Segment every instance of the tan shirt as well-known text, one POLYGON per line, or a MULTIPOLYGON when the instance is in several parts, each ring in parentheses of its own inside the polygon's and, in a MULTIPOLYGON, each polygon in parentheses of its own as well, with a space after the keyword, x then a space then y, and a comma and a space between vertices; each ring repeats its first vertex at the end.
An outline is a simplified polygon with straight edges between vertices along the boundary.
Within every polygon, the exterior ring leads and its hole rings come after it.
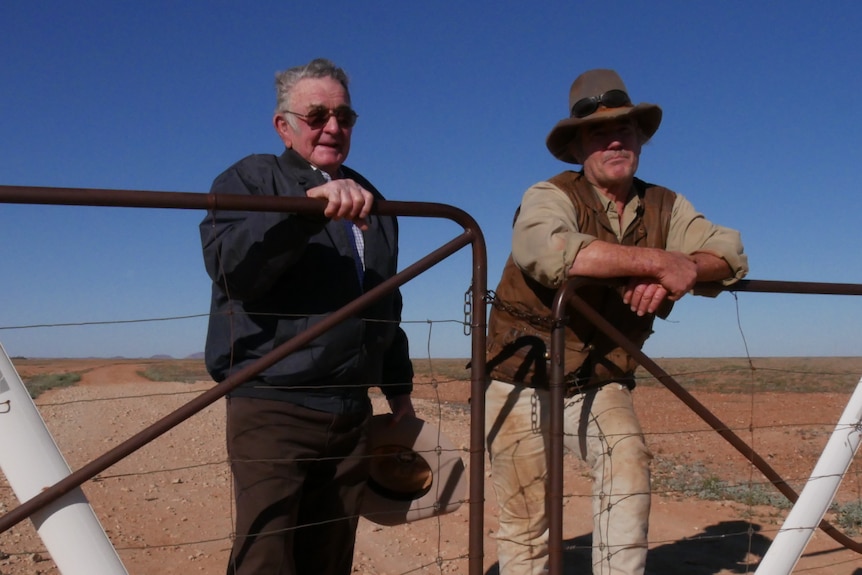
MULTIPOLYGON (((568 277, 567 273, 580 250, 597 238, 578 231, 575 207, 563 191, 546 180, 531 186, 523 195, 519 216, 514 226, 512 240, 512 256, 515 263, 527 274, 547 287, 558 288, 568 277)), ((677 193, 672 213, 666 250, 685 253, 706 252, 726 260, 734 276, 723 282, 726 286, 740 280, 748 273, 748 263, 738 231, 711 223, 683 196, 677 193)), ((602 194, 595 192, 604 207, 609 220, 619 239, 623 234, 615 204, 602 194)), ((623 222, 632 222, 640 203, 639 198, 634 194, 624 208, 623 222)))

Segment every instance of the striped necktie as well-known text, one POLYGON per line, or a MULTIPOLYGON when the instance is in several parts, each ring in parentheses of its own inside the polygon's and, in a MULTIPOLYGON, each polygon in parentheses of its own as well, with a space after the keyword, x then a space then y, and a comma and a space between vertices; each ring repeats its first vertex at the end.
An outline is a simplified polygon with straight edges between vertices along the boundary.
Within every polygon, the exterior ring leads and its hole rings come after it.
POLYGON ((354 225, 352 221, 346 220, 342 220, 345 226, 345 230, 349 238, 352 247, 353 257, 359 281, 360 287, 362 287, 364 283, 364 254, 360 252, 361 230, 354 225), (358 238, 356 234, 360 234, 360 238, 358 238))

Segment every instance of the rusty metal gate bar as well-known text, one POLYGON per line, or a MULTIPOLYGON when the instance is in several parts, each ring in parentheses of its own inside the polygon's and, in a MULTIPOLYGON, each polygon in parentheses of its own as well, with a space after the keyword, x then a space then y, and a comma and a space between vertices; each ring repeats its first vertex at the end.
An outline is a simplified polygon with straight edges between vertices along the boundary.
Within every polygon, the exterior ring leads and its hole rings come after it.
MULTIPOLYGON (((378 286, 333 313, 318 324, 281 345, 258 360, 197 397, 4 515, 0 519, 0 534, 43 508, 221 398, 228 392, 291 353, 304 346, 327 330, 360 311, 387 293, 401 286, 468 244, 472 244, 473 280, 471 285, 472 315, 470 319, 471 343, 471 412, 469 496, 469 575, 483 575, 484 491, 484 408, 487 263, 487 251, 480 228, 473 218, 458 208, 436 203, 384 201, 375 202, 373 214, 451 219, 463 227, 464 232, 378 286)), ((155 208, 255 211, 275 211, 318 214, 324 209, 320 200, 305 198, 97 189, 0 186, 0 203, 155 208)))
MULTIPOLYGON (((549 470, 549 527, 550 575, 562 575, 563 515, 562 511, 564 434, 563 413, 565 388, 564 381, 565 368, 564 364, 566 305, 570 304, 581 314, 628 353, 652 375, 690 408, 744 456, 784 495, 794 504, 798 495, 769 464, 726 425, 697 400, 620 331, 574 292, 578 286, 597 281, 590 278, 572 278, 561 286, 556 293, 552 310, 553 323, 551 335, 550 407, 549 470)), ((742 280, 730 286, 708 284, 718 290, 739 292, 781 293, 835 295, 862 295, 862 284, 852 284, 754 280, 742 280)), ((862 544, 846 536, 825 520, 821 520, 819 528, 846 548, 862 553, 862 544)))

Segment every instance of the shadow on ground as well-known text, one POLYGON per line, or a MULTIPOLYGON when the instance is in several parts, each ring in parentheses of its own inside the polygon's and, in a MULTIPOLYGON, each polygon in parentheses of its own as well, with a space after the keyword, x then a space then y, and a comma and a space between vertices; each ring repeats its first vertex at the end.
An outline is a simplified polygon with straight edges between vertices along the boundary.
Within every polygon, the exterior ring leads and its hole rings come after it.
MULTIPOLYGON (((759 533, 760 527, 744 521, 726 521, 709 526, 694 537, 661 545, 650 549, 647 560, 646 573, 685 573, 689 575, 713 575, 717 573, 752 573, 756 566, 746 562, 762 558, 772 541, 759 533)), ((564 575, 591 574, 591 534, 564 541, 564 575)), ((495 563, 486 571, 486 575, 499 575, 499 565, 495 563)))

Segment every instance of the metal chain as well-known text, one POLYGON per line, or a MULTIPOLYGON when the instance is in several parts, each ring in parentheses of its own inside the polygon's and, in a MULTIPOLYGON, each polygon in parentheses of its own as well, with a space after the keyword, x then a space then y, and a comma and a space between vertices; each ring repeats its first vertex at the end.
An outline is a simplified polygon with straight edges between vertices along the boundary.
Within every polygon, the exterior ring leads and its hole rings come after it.
POLYGON ((463 331, 465 336, 470 336, 472 332, 472 321, 473 317, 472 300, 472 292, 473 284, 471 283, 464 295, 464 316, 463 331))
POLYGON ((533 392, 530 396, 531 406, 530 422, 531 430, 534 433, 541 434, 542 432, 540 421, 539 409, 540 409, 538 397, 537 393, 533 392))
POLYGON ((553 317, 549 315, 545 316, 532 313, 528 313, 511 305, 504 301, 497 298, 496 293, 492 290, 488 290, 485 297, 485 302, 510 315, 516 318, 524 320, 538 327, 544 328, 550 331, 555 327, 556 323, 553 317))
MULTIPOLYGON (((506 313, 514 317, 528 322, 536 326, 550 330, 556 325, 553 317, 549 315, 545 316, 525 312, 499 299, 493 290, 487 290, 484 297, 484 303, 489 304, 506 313)), ((473 311, 472 294, 473 283, 471 283, 464 295, 463 314, 464 312, 464 335, 469 336, 472 332, 473 311)))

